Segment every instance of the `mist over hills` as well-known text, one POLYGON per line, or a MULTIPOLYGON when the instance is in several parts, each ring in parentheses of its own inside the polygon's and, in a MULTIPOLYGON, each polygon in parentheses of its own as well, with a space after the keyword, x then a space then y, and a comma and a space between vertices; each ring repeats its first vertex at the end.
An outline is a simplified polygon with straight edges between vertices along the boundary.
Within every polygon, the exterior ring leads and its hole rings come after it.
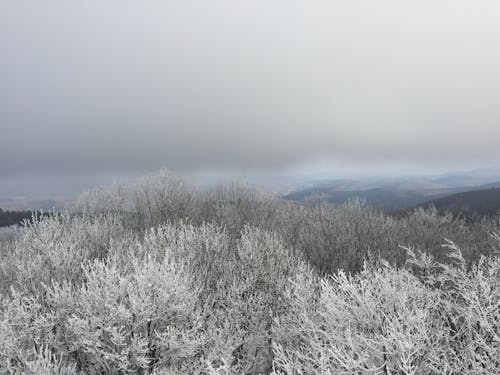
MULTIPOLYGON (((183 177, 196 186, 205 186, 237 181, 270 193, 288 200, 313 203, 318 202, 337 204, 356 198, 364 199, 368 203, 389 213, 419 205, 459 193, 500 187, 500 168, 486 168, 467 171, 436 174, 398 173, 388 174, 379 173, 354 175, 346 173, 342 178, 342 172, 319 173, 269 172, 225 173, 204 173, 183 177)), ((70 176, 62 178, 52 177, 44 179, 35 176, 31 180, 26 177, 19 181, 0 180, 0 208, 7 210, 40 210, 61 209, 81 192, 92 187, 101 185, 108 186, 114 182, 127 183, 133 179, 129 176, 104 175, 81 177, 70 176)))
MULTIPOLYGON (((313 182, 312 186, 296 190, 283 195, 283 199, 298 201, 307 201, 313 203, 324 202, 334 204, 340 204, 350 199, 359 198, 364 199, 368 203, 389 213, 409 207, 413 207, 455 194, 478 190, 478 194, 462 196, 462 201, 466 201, 469 197, 475 201, 482 193, 486 194, 484 201, 494 205, 491 209, 496 211, 495 207, 500 207, 500 203, 491 197, 491 193, 488 189, 500 187, 500 171, 496 169, 480 169, 457 173, 457 172, 433 176, 404 176, 383 178, 371 177, 355 179, 322 180, 313 182)), ((473 201, 469 207, 477 207, 473 201)), ((484 211, 484 207, 480 204, 480 212, 484 211)), ((446 205, 447 200, 442 205, 446 205)))

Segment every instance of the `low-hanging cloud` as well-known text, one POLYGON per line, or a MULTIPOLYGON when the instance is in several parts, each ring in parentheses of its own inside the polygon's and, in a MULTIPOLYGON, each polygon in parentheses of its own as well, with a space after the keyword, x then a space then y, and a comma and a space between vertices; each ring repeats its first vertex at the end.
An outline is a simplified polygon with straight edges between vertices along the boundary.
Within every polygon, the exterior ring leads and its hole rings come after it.
POLYGON ((330 157, 342 163, 360 164, 395 161, 442 165, 499 161, 500 117, 500 3, 496 1, 429 1, 402 2, 397 0, 365 1, 238 1, 230 0, 196 1, 191 0, 169 1, 26 1, 8 0, 3 3, 0 19, 0 176, 36 172, 150 170, 165 165, 181 171, 202 168, 279 168, 321 157, 330 157))

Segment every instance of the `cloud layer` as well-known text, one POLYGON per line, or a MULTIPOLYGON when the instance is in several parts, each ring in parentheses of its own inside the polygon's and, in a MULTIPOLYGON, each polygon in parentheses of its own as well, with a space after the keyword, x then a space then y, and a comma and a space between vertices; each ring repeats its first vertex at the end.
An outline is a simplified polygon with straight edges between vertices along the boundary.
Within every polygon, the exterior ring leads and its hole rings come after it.
POLYGON ((69 2, 65 1, 5 0, 0 19, 0 176, 37 172, 149 170, 165 165, 181 171, 202 168, 279 168, 327 157, 339 164, 368 165, 375 163, 406 162, 426 165, 491 164, 500 160, 500 43, 500 3, 496 1, 343 1, 244 1, 224 0, 134 1, 122 0, 69 2))

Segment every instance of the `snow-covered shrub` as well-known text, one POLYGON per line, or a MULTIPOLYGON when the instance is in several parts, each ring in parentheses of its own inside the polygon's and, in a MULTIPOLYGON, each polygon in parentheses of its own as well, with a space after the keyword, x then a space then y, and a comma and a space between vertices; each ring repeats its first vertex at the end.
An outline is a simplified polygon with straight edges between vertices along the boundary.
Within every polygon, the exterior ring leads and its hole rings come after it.
POLYGON ((171 224, 167 224, 152 228, 146 231, 143 239, 137 249, 137 256, 145 256, 146 254, 157 259, 162 259, 166 253, 170 253, 174 258, 185 261, 191 272, 195 274, 197 278, 204 287, 206 293, 209 293, 213 283, 224 275, 226 264, 235 255, 231 248, 231 241, 227 232, 223 227, 212 224, 204 224, 197 226, 182 222, 171 224))
POLYGON ((270 372, 272 357, 271 344, 273 319, 285 312, 287 308, 284 296, 288 280, 296 271, 301 263, 291 256, 283 241, 276 235, 259 229, 246 227, 238 244, 233 262, 228 264, 229 268, 225 276, 225 280, 221 280, 215 296, 216 310, 227 314, 233 325, 238 324, 243 335, 239 345, 233 351, 232 359, 224 358, 233 365, 233 373, 259 374, 270 372))
POLYGON ((433 258, 409 250, 410 254, 409 262, 415 267, 414 271, 418 273, 421 280, 432 290, 440 291, 440 297, 435 306, 440 319, 444 322, 447 340, 446 344, 449 354, 449 361, 447 365, 454 373, 462 372, 478 374, 500 373, 500 257, 496 255, 492 257, 482 257, 470 267, 468 267, 460 249, 450 240, 443 247, 448 250, 448 255, 451 262, 444 264, 433 262, 433 258))
POLYGON ((397 250, 397 243, 390 244, 394 240, 392 219, 385 216, 360 200, 353 200, 335 207, 326 205, 311 207, 304 213, 303 225, 299 230, 300 236, 298 240, 298 245, 307 260, 323 273, 332 273, 339 269, 357 272, 362 268, 363 260, 370 255, 377 257, 383 252, 387 252, 392 248, 397 250))
POLYGON ((45 285, 43 301, 39 303, 32 297, 16 293, 10 299, 3 302, 2 325, 8 346, 0 354, 3 363, 17 364, 18 370, 27 368, 28 363, 37 360, 35 355, 42 346, 63 362, 87 373, 128 373, 142 369, 164 368, 174 372, 185 373, 182 366, 198 353, 203 341, 197 331, 195 307, 198 289, 182 264, 165 255, 161 263, 149 258, 134 261, 128 274, 121 273, 111 260, 105 261, 97 260, 83 267, 83 282, 78 286, 68 280, 45 285))
POLYGON ((279 202, 271 195, 263 192, 244 184, 234 182, 219 185, 212 188, 201 191, 198 195, 196 217, 193 217, 194 222, 199 223, 203 221, 214 222, 225 226, 231 236, 237 237, 246 225, 270 229, 274 226, 272 222, 279 202))
POLYGON ((139 245, 135 256, 141 257, 147 254, 154 259, 161 259, 167 251, 175 259, 185 262, 187 268, 202 287, 198 303, 202 316, 200 327, 206 338, 206 342, 201 350, 203 358, 210 368, 219 371, 226 366, 228 371, 233 374, 245 373, 256 374, 270 368, 272 359, 271 344, 271 327, 274 317, 282 314, 287 309, 283 296, 290 277, 294 274, 300 263, 296 258, 291 256, 284 242, 279 236, 247 225, 237 240, 231 237, 225 229, 213 224, 206 224, 199 226, 181 223, 176 225, 163 225, 148 231, 139 245))
POLYGON ((142 369, 155 372, 202 374, 210 370, 221 372, 225 365, 231 374, 269 372, 272 360, 271 344, 273 319, 287 310, 284 294, 288 281, 301 263, 291 255, 283 240, 277 235, 248 225, 238 238, 231 237, 224 228, 213 224, 194 225, 182 223, 162 225, 139 235, 126 231, 115 216, 103 215, 94 217, 63 214, 41 219, 24 228, 7 263, 16 267, 7 286, 11 288, 1 301, 0 314, 1 343, 0 358, 4 367, 12 371, 27 371, 34 366, 89 373, 137 372, 142 369))
POLYGON ((77 199, 69 204, 70 211, 78 212, 82 212, 93 215, 107 213, 122 213, 130 210, 129 186, 124 184, 115 184, 109 187, 99 186, 81 193, 77 199))
POLYGON ((34 353, 33 359, 28 360, 24 363, 23 370, 23 374, 32 375, 77 375, 76 366, 72 365, 65 365, 61 359, 52 354, 50 350, 42 347, 38 351, 34 353))
POLYGON ((70 206, 70 211, 78 213, 85 213, 90 215, 111 214, 120 215, 127 227, 140 231, 157 225, 176 221, 193 216, 194 204, 196 198, 193 188, 185 181, 167 169, 163 169, 158 172, 139 179, 133 182, 117 184, 107 187, 99 187, 83 192, 70 206))
POLYGON ((0 227, 0 255, 5 251, 1 249, 3 249, 7 246, 9 246, 14 240, 15 239, 18 227, 16 226, 12 226, 8 227, 0 227))
POLYGON ((98 188, 83 194, 72 207, 73 212, 84 212, 90 215, 114 214, 120 216, 124 226, 139 233, 158 225, 183 221, 197 225, 211 223, 224 227, 231 238, 237 239, 246 225, 278 233, 293 252, 300 253, 322 273, 329 274, 341 269, 351 273, 361 270, 364 258, 381 256, 397 264, 405 263, 405 255, 397 251, 399 244, 415 246, 432 254, 441 262, 446 261, 440 254, 439 248, 443 238, 454 238, 464 249, 464 257, 469 264, 483 254, 487 254, 493 243, 486 234, 499 227, 493 220, 485 219, 470 222, 452 215, 441 215, 434 209, 419 209, 394 217, 383 214, 359 199, 335 206, 325 204, 317 206, 283 201, 270 194, 265 194, 246 185, 235 183, 229 183, 206 189, 196 189, 167 169, 126 185, 116 185, 109 188, 98 188))
POLYGON ((322 280, 318 309, 310 316, 304 316, 300 333, 302 340, 306 342, 306 351, 301 354, 300 349, 290 357, 282 357, 288 350, 276 345, 278 355, 276 363, 289 373, 326 374, 379 373, 412 373, 414 368, 419 368, 422 373, 428 373, 431 369, 423 365, 428 347, 435 346, 439 338, 429 334, 435 330, 440 331, 439 327, 428 326, 426 321, 432 321, 430 305, 435 302, 433 296, 409 273, 404 271, 394 272, 389 269, 381 269, 375 270, 365 269, 353 279, 342 272, 328 280, 322 280))
POLYGON ((500 258, 483 259, 471 270, 467 270, 463 257, 455 244, 448 244, 451 250, 448 264, 437 263, 428 255, 416 255, 410 249, 408 267, 397 269, 383 261, 373 264, 366 264, 363 270, 355 275, 348 275, 342 271, 330 277, 321 279, 319 291, 314 275, 300 275, 290 287, 289 297, 291 309, 276 321, 274 374, 453 374, 460 373, 491 374, 500 372, 500 319, 498 313, 500 306, 500 258))
POLYGON ((247 187, 234 184, 203 192, 196 191, 167 171, 134 184, 93 191, 82 196, 70 213, 56 213, 16 228, 13 236, 0 243, 0 374, 22 373, 33 374, 192 374, 196 375, 277 374, 500 374, 499 353, 500 263, 498 256, 478 257, 500 247, 500 235, 485 236, 499 225, 486 219, 472 223, 430 210, 417 210, 401 218, 389 217, 357 200, 338 206, 310 206, 273 199, 247 187), (443 250, 440 246, 444 236, 455 239, 465 249, 463 253, 450 241, 443 250), (413 245, 425 252, 401 251, 398 244, 413 245))
POLYGON ((450 214, 440 214, 433 206, 427 209, 419 208, 396 221, 397 233, 396 239, 398 243, 414 247, 433 255, 438 262, 448 262, 446 254, 441 251, 441 245, 444 238, 451 238, 463 247, 463 256, 469 265, 478 260, 481 255, 490 255, 495 243, 489 234, 498 229, 498 223, 493 220, 484 218, 473 222, 467 222, 464 218, 450 214))
POLYGON ((82 277, 81 264, 96 259, 106 258, 111 239, 120 237, 126 231, 118 217, 112 215, 84 216, 71 215, 67 212, 59 214, 53 214, 48 217, 34 217, 32 221, 26 222, 24 227, 19 228, 16 238, 9 251, 0 258, 0 270, 1 286, 0 293, 8 293, 11 286, 15 286, 18 290, 23 290, 36 295, 42 293, 42 283, 49 284, 52 280, 67 281, 78 283, 82 277))
POLYGON ((144 228, 148 228, 160 224, 170 222, 189 217, 191 211, 194 198, 194 189, 182 179, 166 169, 163 169, 156 174, 142 178, 137 183, 133 188, 131 196, 135 211, 142 222, 139 225, 144 228))

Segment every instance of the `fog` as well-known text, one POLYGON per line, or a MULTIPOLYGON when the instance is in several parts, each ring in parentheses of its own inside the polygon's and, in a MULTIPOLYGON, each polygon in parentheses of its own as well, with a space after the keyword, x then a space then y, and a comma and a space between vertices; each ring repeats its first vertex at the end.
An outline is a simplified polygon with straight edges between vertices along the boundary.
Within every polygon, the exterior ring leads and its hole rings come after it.
POLYGON ((313 1, 190 1, 69 1, 3 0, 0 21, 0 179, 14 181, 19 176, 135 174, 165 166, 185 174, 203 170, 288 170, 306 165, 326 164, 331 170, 389 168, 419 170, 495 165, 499 159, 500 119, 500 3, 496 1, 313 1))

